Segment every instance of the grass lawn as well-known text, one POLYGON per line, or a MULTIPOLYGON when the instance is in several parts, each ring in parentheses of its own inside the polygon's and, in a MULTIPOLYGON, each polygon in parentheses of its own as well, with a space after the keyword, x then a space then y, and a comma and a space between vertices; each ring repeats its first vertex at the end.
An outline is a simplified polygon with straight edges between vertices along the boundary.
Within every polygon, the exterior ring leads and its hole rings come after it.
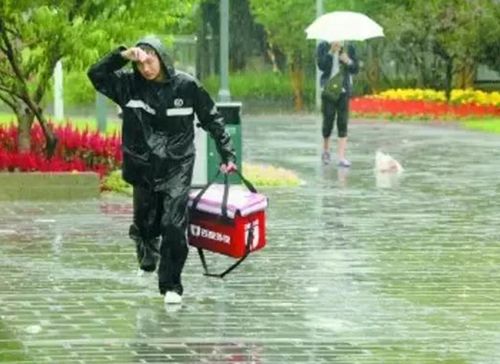
MULTIPOLYGON (((76 126, 79 130, 87 128, 90 130, 97 130, 97 121, 93 118, 68 118, 63 121, 55 122, 57 124, 64 124, 68 122, 76 126)), ((121 123, 116 119, 107 119, 107 128, 106 133, 109 134, 120 131, 121 123)), ((10 124, 11 122, 15 122, 16 118, 14 114, 8 113, 4 113, 0 112, 0 126, 3 125, 10 124)), ((46 117, 50 119, 50 115, 46 117)))
POLYGON ((468 120, 461 123, 465 128, 475 130, 482 131, 490 133, 500 134, 500 117, 491 117, 493 118, 474 119, 468 120))

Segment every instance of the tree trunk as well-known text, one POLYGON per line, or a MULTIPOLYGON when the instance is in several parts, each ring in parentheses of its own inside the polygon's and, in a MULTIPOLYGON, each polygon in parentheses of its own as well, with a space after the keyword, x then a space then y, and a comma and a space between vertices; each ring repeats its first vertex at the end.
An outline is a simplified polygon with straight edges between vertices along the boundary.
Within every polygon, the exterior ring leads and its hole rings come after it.
POLYGON ((34 118, 34 114, 28 109, 21 107, 16 113, 18 124, 18 152, 23 153, 30 152, 31 148, 31 136, 30 132, 31 128, 34 118))
POLYGON ((460 68, 456 74, 456 87, 461 89, 472 88, 474 83, 475 71, 475 69, 474 64, 466 63, 464 63, 460 68))
POLYGON ((46 143, 45 146, 45 153, 48 159, 52 158, 55 152, 58 141, 58 139, 55 135, 51 127, 47 121, 45 117, 41 108, 38 108, 35 112, 35 116, 36 116, 44 134, 46 143))
POLYGON ((292 58, 290 69, 291 69, 291 78, 294 97, 294 105, 295 111, 304 111, 304 101, 303 97, 304 85, 304 72, 301 57, 295 54, 292 58))
MULTIPOLYGON (((253 57, 261 57, 265 55, 266 35, 263 26, 256 23, 254 18, 250 10, 249 0, 239 0, 230 2, 229 27, 230 31, 229 42, 229 64, 231 72, 242 70, 246 67, 247 61, 253 57)), ((200 5, 200 20, 198 24, 197 64, 199 75, 203 78, 209 75, 210 63, 214 61, 216 74, 220 72, 219 60, 220 18, 220 8, 219 1, 202 1, 200 5), (211 46, 206 39, 208 33, 211 33, 212 41, 211 46)))
POLYGON ((202 3, 199 10, 199 21, 197 35, 196 69, 197 76, 201 81, 215 72, 215 70, 211 66, 214 61, 215 54, 211 54, 211 47, 215 40, 214 41, 215 36, 211 24, 211 17, 213 6, 210 4, 202 3))
MULTIPOLYGON (((2 52, 6 57, 12 68, 18 87, 13 88, 15 91, 17 89, 15 97, 23 101, 30 113, 34 114, 37 118, 42 128, 46 141, 46 154, 49 159, 53 156, 58 141, 51 128, 48 124, 43 114, 43 109, 39 106, 45 92, 47 84, 53 72, 55 66, 60 57, 55 54, 52 60, 49 60, 46 68, 42 70, 38 84, 33 97, 30 94, 29 88, 27 84, 27 80, 21 69, 18 57, 16 59, 16 50, 6 33, 4 23, 0 16, 0 35, 3 41, 2 48, 2 52)), ((23 148, 26 147, 26 141, 23 139, 23 148)), ((20 121, 24 118, 21 116, 20 121)))
POLYGON ((241 0, 237 1, 231 1, 230 12, 230 68, 231 72, 244 70, 249 60, 253 57, 257 57, 262 58, 265 52, 265 47, 266 41, 264 28, 260 25, 256 23, 250 10, 249 0, 241 0))
POLYGON ((371 93, 376 93, 379 91, 378 87, 380 84, 380 64, 379 55, 377 49, 372 45, 368 45, 367 70, 366 74, 369 87, 371 93))
POLYGON ((202 32, 205 39, 200 40, 207 43, 198 52, 198 61, 201 66, 201 72, 202 78, 209 76, 212 73, 220 74, 220 59, 219 55, 220 51, 220 25, 219 2, 209 1, 203 1, 200 6, 201 10, 201 27, 200 32, 202 32), (210 36, 211 40, 207 40, 207 36, 210 36), (205 59, 201 57, 209 57, 205 59))
POLYGON ((448 103, 450 102, 452 86, 453 72, 453 60, 454 59, 450 58, 446 61, 446 68, 445 89, 445 93, 446 99, 448 103))
POLYGON ((25 95, 23 99, 26 105, 29 112, 33 113, 41 127, 46 141, 45 148, 45 153, 48 159, 51 159, 54 155, 58 140, 47 120, 44 115, 43 110, 39 105, 39 104, 34 102, 29 95, 25 95))

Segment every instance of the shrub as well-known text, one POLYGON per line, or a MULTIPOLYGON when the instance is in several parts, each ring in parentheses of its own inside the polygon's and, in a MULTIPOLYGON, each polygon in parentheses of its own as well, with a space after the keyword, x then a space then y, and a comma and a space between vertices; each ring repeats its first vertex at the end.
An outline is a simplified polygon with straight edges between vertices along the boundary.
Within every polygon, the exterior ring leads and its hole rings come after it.
POLYGON ((284 186, 291 187, 300 185, 302 182, 294 172, 283 168, 267 165, 261 165, 249 163, 243 163, 243 172, 246 178, 253 184, 258 187, 271 187, 284 186))
MULTIPOLYGON (((229 84, 231 95, 236 98, 243 99, 269 99, 273 100, 288 99, 292 100, 293 94, 290 76, 286 73, 280 73, 269 71, 261 72, 248 72, 232 73, 230 76, 230 84, 229 84)), ((203 84, 211 95, 216 95, 219 89, 219 76, 213 75, 203 80, 203 84)), ((314 96, 315 80, 306 77, 304 95, 305 99, 311 101, 314 96)))
POLYGON ((102 190, 107 191, 111 191, 128 195, 128 196, 132 196, 132 186, 123 180, 121 170, 116 170, 111 172, 108 176, 104 177, 102 185, 102 190))

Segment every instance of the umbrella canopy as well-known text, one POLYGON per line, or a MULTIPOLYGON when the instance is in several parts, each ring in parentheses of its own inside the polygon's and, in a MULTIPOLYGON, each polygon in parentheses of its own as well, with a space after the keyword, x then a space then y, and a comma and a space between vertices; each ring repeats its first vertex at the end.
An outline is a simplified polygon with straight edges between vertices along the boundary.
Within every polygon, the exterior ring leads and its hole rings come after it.
POLYGON ((321 15, 311 24, 306 29, 307 39, 317 39, 329 41, 362 40, 378 37, 384 37, 383 28, 378 24, 367 16, 361 13, 345 11, 336 11, 321 15))

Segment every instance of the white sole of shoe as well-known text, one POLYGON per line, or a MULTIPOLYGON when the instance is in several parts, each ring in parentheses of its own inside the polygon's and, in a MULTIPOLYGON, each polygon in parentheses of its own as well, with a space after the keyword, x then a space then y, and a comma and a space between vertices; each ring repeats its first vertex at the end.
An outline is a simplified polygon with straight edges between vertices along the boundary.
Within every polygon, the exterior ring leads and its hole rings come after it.
POLYGON ((164 298, 164 303, 167 304, 180 304, 182 301, 182 296, 175 292, 171 291, 167 291, 164 298))
POLYGON ((151 272, 148 272, 143 270, 139 268, 137 271, 137 277, 152 277, 154 275, 155 271, 151 272))

